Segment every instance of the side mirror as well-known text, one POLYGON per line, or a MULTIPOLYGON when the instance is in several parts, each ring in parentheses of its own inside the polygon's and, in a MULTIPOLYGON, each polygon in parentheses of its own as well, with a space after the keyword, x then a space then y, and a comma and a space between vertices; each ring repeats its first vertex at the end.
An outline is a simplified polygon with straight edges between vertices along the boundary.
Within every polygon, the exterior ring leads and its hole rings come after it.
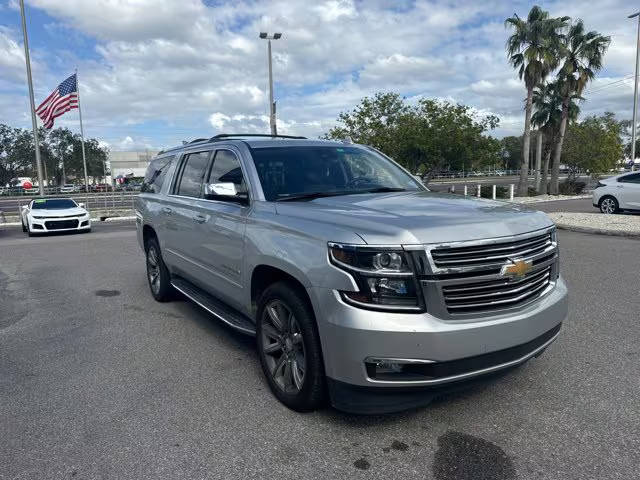
POLYGON ((220 183, 207 184, 205 187, 205 198, 207 199, 227 201, 243 204, 248 204, 248 196, 246 192, 237 192, 234 182, 222 182, 220 183))
POLYGON ((85 203, 78 203, 78 206, 81 208, 85 208, 85 203))
POLYGON ((236 196, 237 192, 234 183, 229 182, 227 183, 215 183, 206 185, 206 190, 205 194, 211 196, 236 196))

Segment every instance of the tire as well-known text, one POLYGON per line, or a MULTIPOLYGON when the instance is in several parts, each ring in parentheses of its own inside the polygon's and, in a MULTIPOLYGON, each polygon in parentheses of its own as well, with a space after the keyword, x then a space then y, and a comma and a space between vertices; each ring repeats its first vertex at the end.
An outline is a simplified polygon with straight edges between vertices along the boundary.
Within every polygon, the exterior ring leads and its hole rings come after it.
POLYGON ((619 212, 619 204, 617 200, 612 196, 607 195, 601 198, 598 205, 601 213, 606 214, 615 214, 619 212))
POLYGON ((313 311, 306 298, 295 285, 287 282, 277 282, 268 287, 259 298, 256 321, 257 329, 257 347, 263 371, 272 392, 287 408, 300 412, 312 411, 324 405, 326 401, 326 385, 322 353, 313 311))
POLYGON ((146 261, 147 279, 151 293, 155 300, 159 302, 166 302, 171 300, 172 289, 170 281, 171 279, 169 271, 163 261, 159 245, 156 238, 150 238, 145 245, 146 261))

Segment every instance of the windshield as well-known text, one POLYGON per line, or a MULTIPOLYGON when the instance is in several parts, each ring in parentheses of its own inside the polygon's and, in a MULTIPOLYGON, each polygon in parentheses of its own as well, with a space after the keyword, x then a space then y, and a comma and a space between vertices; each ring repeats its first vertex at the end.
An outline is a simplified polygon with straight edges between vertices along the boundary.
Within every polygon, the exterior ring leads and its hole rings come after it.
POLYGON ((38 199, 33 201, 32 209, 63 209, 74 208, 78 206, 73 200, 69 199, 38 199))
POLYGON ((269 147, 252 149, 252 155, 265 196, 268 201, 275 201, 310 193, 343 194, 363 193, 371 191, 385 191, 422 190, 423 188, 416 180, 383 156, 363 148, 351 146, 302 146, 298 147, 269 147))

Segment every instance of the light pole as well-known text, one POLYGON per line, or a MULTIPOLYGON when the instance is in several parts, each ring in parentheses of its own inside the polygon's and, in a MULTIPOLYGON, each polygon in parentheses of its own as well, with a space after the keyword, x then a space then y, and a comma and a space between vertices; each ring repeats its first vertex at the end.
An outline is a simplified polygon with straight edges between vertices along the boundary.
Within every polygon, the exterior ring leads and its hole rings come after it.
POLYGON ((640 60, 640 11, 628 16, 630 18, 638 17, 637 40, 636 56, 635 75, 634 100, 633 113, 632 135, 631 156, 632 163, 631 166, 631 170, 634 171, 635 161, 636 134, 637 122, 637 109, 638 87, 639 66, 640 60))
POLYGON ((270 35, 266 32, 260 32, 259 38, 268 40, 268 64, 269 86, 269 97, 270 113, 269 118, 271 133, 273 135, 277 135, 276 118, 275 103, 273 97, 273 88, 272 65, 271 40, 276 40, 281 38, 282 33, 275 33, 270 35))
POLYGON ((36 116, 31 70, 26 23, 24 4, 24 0, 20 0, 21 18, 23 32, 26 67, 27 73, 32 121, 32 125, 34 137, 35 150, 37 173, 38 177, 39 195, 44 197, 44 187, 42 167, 39 144, 38 133, 37 129, 38 129, 36 116))

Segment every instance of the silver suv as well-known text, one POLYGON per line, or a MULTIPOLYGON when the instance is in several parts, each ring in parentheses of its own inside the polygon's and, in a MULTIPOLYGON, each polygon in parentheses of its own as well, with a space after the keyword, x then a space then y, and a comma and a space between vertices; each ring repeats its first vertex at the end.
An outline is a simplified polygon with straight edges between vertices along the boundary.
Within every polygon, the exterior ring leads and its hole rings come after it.
POLYGON ((235 330, 256 336, 258 353, 266 379, 276 398, 295 411, 309 411, 321 406, 328 398, 335 407, 350 412, 373 413, 394 411, 427 404, 433 397, 520 364, 541 353, 557 337, 567 313, 567 289, 559 273, 556 231, 547 215, 504 203, 430 192, 407 171, 372 147, 347 143, 268 135, 220 135, 161 152, 150 164, 136 206, 138 240, 145 253, 150 290, 156 301, 168 301, 177 290, 235 330))

